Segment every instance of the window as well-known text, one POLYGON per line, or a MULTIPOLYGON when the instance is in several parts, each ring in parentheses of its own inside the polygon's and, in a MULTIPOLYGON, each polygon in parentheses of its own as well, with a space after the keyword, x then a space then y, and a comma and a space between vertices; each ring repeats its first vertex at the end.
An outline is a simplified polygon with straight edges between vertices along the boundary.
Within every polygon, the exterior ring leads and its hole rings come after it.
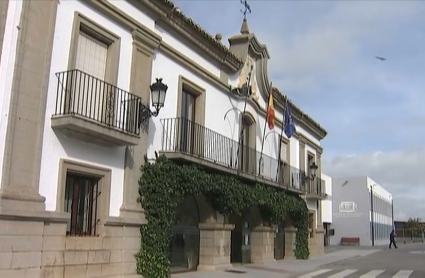
POLYGON ((82 71, 99 79, 104 80, 105 76, 106 65, 108 45, 84 32, 85 31, 80 30, 78 38, 78 42, 76 60, 76 68, 82 71))
MULTIPOLYGON (((204 126, 205 122, 205 90, 193 82, 190 81, 183 76, 179 76, 179 84, 177 108, 176 122, 175 127, 179 133, 176 137, 178 142, 176 147, 181 151, 190 153, 202 157, 204 156, 204 149, 208 146, 204 146, 205 137, 205 130, 204 126)), ((213 156, 208 158, 213 159, 213 156)))
POLYGON ((182 94, 181 113, 180 118, 181 116, 181 151, 186 152, 193 153, 193 143, 195 135, 195 103, 196 97, 192 94, 184 90, 183 90, 182 94))
POLYGON ((279 156, 280 160, 279 179, 278 183, 285 185, 289 185, 290 179, 290 157, 289 140, 283 137, 281 139, 280 154, 279 156))
POLYGON ((114 106, 113 102, 114 90, 110 87, 104 85, 108 45, 84 32, 80 30, 78 38, 75 69, 80 70, 75 73, 75 84, 72 96, 73 113, 80 115, 102 122, 113 120, 113 118, 107 118, 102 114, 113 115, 114 106), (112 103, 106 103, 108 99, 112 103), (102 109, 103 106, 107 109, 102 109))
POLYGON ((71 220, 68 224, 67 229, 67 235, 90 236, 96 236, 96 226, 99 221, 97 217, 98 203, 97 201, 100 194, 98 183, 100 178, 92 176, 88 176, 76 173, 68 172, 66 178, 65 196, 64 205, 64 211, 71 213, 71 220))
POLYGON ((120 50, 120 38, 77 12, 74 22, 71 44, 68 69, 73 71, 68 74, 69 97, 66 104, 70 112, 96 121, 115 126, 115 121, 123 119, 117 119, 117 111, 119 103, 115 100, 121 97, 114 86, 117 82, 120 50))

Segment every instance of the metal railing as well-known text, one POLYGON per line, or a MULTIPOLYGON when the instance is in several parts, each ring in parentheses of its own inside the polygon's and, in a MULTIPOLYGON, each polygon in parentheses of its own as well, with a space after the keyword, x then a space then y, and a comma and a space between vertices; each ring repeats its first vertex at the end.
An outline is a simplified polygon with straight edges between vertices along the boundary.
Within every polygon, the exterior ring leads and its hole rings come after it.
POLYGON ((315 195, 324 196, 326 195, 324 191, 325 187, 325 182, 324 180, 317 177, 316 178, 307 180, 306 185, 306 193, 309 194, 315 195))
MULTIPOLYGON (((183 118, 160 119, 163 128, 162 135, 162 151, 169 152, 180 152, 189 154, 238 171, 260 177, 277 183, 279 186, 301 190, 305 192, 309 191, 308 182, 309 180, 305 172, 284 163, 279 163, 277 159, 261 153, 252 148, 243 145, 238 142, 194 122, 183 118), (278 166, 280 168, 278 174, 278 166)), ((315 190, 312 188, 312 195, 322 191, 315 190)), ((319 186, 321 190, 322 186, 320 181, 319 186)))
POLYGON ((73 115, 82 117, 121 131, 138 135, 140 134, 139 121, 139 106, 141 99, 137 96, 82 71, 78 70, 68 70, 70 71, 59 72, 55 74, 58 79, 56 103, 54 116, 73 115))
POLYGON ((417 230, 413 231, 408 229, 396 229, 395 232, 395 238, 396 244, 402 243, 406 244, 407 243, 424 242, 424 231, 417 230))

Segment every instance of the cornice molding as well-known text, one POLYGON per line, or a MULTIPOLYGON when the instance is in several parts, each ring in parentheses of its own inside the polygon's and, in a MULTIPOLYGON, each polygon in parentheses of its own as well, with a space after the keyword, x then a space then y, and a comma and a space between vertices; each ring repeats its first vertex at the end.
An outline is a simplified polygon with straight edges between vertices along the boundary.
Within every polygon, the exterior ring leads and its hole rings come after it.
POLYGON ((225 71, 231 74, 235 73, 242 68, 243 62, 237 57, 223 44, 214 38, 204 30, 191 19, 186 16, 170 1, 150 0, 137 0, 143 5, 159 16, 156 21, 159 26, 170 29, 182 36, 205 54, 215 63, 223 67, 225 71))

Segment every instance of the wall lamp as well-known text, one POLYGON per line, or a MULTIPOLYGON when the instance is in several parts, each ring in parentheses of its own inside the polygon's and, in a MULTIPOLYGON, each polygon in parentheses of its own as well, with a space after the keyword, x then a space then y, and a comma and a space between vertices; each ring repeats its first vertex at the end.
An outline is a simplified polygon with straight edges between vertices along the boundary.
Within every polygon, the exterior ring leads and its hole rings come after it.
POLYGON ((317 173, 316 174, 318 167, 314 162, 311 166, 310 164, 310 170, 312 178, 313 179, 315 178, 317 173))
POLYGON ((139 126, 144 122, 148 120, 151 116, 155 116, 154 117, 158 116, 160 109, 165 106, 164 105, 166 94, 168 87, 166 84, 162 83, 162 78, 156 78, 156 82, 151 85, 150 86, 152 105, 153 106, 155 110, 153 111, 147 106, 144 104, 140 102, 139 105, 139 118, 140 116, 139 126))

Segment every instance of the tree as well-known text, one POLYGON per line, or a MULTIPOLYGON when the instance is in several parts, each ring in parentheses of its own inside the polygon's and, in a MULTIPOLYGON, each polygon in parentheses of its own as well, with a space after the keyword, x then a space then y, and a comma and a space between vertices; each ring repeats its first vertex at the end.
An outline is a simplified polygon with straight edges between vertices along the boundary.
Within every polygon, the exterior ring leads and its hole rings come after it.
POLYGON ((420 218, 409 218, 406 224, 406 229, 411 233, 411 237, 421 236, 425 229, 425 225, 424 224, 421 220, 420 218))

